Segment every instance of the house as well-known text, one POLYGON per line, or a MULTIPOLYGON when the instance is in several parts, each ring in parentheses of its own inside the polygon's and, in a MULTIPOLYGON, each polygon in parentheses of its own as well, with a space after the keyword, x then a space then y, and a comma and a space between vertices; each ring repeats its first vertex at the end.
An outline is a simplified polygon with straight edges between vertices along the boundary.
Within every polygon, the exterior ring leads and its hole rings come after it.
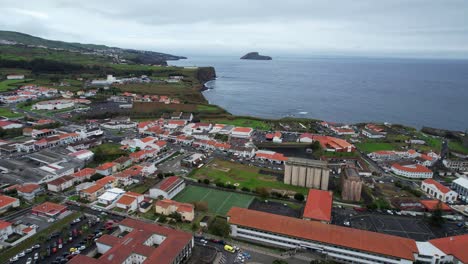
POLYGON ((235 127, 235 128, 231 130, 231 135, 232 137, 243 138, 249 138, 252 136, 253 130, 252 128, 246 127, 235 127))
POLYGON ((6 221, 0 220, 0 241, 5 241, 3 240, 9 239, 7 238, 15 232, 13 232, 12 223, 6 221))
POLYGON ((263 161, 268 161, 273 163, 282 164, 289 159, 281 153, 274 152, 274 151, 263 150, 259 150, 255 152, 255 159, 263 161))
POLYGON ((96 168, 96 173, 99 174, 106 176, 110 175, 117 171, 117 166, 119 165, 113 162, 107 162, 101 165, 96 168))
POLYGON ((92 202, 97 200, 97 196, 98 197, 104 193, 105 191, 104 185, 99 184, 95 184, 78 192, 80 197, 81 198, 88 201, 92 202))
POLYGON ((438 182, 433 179, 425 179, 421 184, 421 188, 424 192, 430 196, 435 198, 445 203, 452 203, 456 201, 457 199, 458 194, 447 187, 438 182))
POLYGON ((106 188, 113 188, 117 186, 118 180, 116 177, 111 176, 107 176, 100 179, 95 182, 97 184, 103 185, 106 188))
POLYGON ((125 194, 118 199, 116 203, 116 207, 119 208, 123 209, 127 211, 135 211, 138 209, 138 205, 144 200, 144 195, 142 194, 137 193, 133 192, 126 192, 125 194))
POLYGON ((16 208, 20 206, 20 200, 16 198, 4 195, 0 195, 0 214, 1 214, 7 211, 12 208, 16 208))
POLYGON ((84 149, 82 150, 81 150, 68 154, 69 156, 74 157, 80 160, 87 161, 93 160, 94 154, 93 152, 89 150, 84 149))
POLYGON ((24 75, 16 74, 9 74, 11 75, 7 75, 7 80, 22 80, 26 77, 24 75))
POLYGON ((9 121, 0 121, 0 128, 2 128, 4 130, 11 129, 22 128, 23 126, 24 125, 15 122, 9 121))
POLYGON ((446 203, 442 202, 439 200, 419 200, 420 204, 423 206, 426 211, 431 212, 435 211, 435 210, 439 209, 443 211, 450 211, 452 210, 446 203))
POLYGON ((275 143, 282 143, 282 136, 281 132, 278 131, 274 133, 273 136, 272 141, 275 143))
POLYGON ((43 191, 42 187, 38 184, 32 183, 26 183, 16 188, 18 196, 19 195, 20 196, 24 199, 29 201, 33 201, 35 197, 43 192, 43 191))
POLYGON ((82 182, 86 180, 89 180, 95 173, 96 175, 96 170, 92 168, 85 168, 83 169, 78 171, 71 175, 71 176, 75 178, 75 182, 82 182))
POLYGON ((149 190, 149 196, 154 199, 161 197, 165 198, 166 199, 171 199, 184 189, 186 185, 183 179, 177 176, 172 176, 165 178, 156 185, 149 190))
POLYGON ((58 110, 67 108, 71 108, 75 106, 75 102, 74 100, 66 99, 58 99, 60 100, 56 100, 42 101, 35 104, 32 107, 33 110, 58 110))
MULTIPOLYGON (((465 245, 468 245, 468 236, 466 233, 465 235, 453 236, 449 236, 441 238, 429 240, 428 242, 447 255, 444 262, 449 263, 459 264, 468 263, 468 252, 465 245)), ((441 255, 443 254, 438 254, 441 255)))
POLYGON ((373 124, 367 124, 362 130, 362 134, 367 137, 373 139, 385 138, 386 134, 385 130, 383 127, 373 124))
POLYGON ((67 211, 67 207, 63 205, 50 202, 45 202, 41 204, 36 206, 31 209, 31 213, 40 216, 44 216, 52 218, 58 218, 63 212, 67 211))
POLYGON ((323 149, 330 152, 352 152, 356 150, 355 146, 342 139, 328 136, 317 135, 313 135, 312 138, 313 141, 318 141, 323 149))
POLYGON ((61 192, 73 186, 76 180, 76 178, 70 175, 66 176, 60 177, 48 182, 47 185, 48 190, 54 192, 61 192))
POLYGON ((119 198, 125 194, 125 191, 119 188, 110 188, 112 189, 107 189, 103 194, 98 197, 98 203, 102 205, 109 206, 115 203, 119 198))
POLYGON ((333 195, 332 191, 327 191, 314 189, 310 189, 307 198, 302 218, 306 220, 310 220, 319 221, 323 223, 327 223, 327 224, 331 222, 331 214, 333 195))
POLYGON ((339 135, 354 135, 355 133, 354 129, 351 128, 347 125, 338 126, 330 125, 329 128, 332 131, 336 134, 339 135))
POLYGON ((391 166, 391 171, 397 175, 409 178, 432 178, 433 174, 431 170, 424 166, 417 164, 402 165, 397 163, 396 163, 391 166))
POLYGON ((121 170, 128 167, 132 164, 132 159, 130 157, 126 156, 122 156, 112 161, 117 164, 117 170, 121 170))
POLYGON ((312 143, 313 141, 313 135, 309 133, 304 133, 302 134, 301 134, 298 140, 298 142, 303 143, 312 143))
POLYGON ((162 199, 164 200, 158 200, 155 204, 155 213, 160 214, 168 216, 174 213, 176 213, 180 214, 183 221, 192 222, 194 218, 195 213, 194 212, 194 205, 192 204, 187 203, 183 203, 167 199, 162 199))
POLYGON ((96 246, 99 257, 95 258, 87 256, 83 254, 78 254, 67 263, 71 264, 99 264, 122 263, 136 263, 140 264, 145 263, 174 264, 179 264, 184 263, 190 258, 194 244, 193 234, 164 226, 140 221, 127 218, 120 222, 118 227, 121 232, 121 237, 106 234, 96 240, 96 246))

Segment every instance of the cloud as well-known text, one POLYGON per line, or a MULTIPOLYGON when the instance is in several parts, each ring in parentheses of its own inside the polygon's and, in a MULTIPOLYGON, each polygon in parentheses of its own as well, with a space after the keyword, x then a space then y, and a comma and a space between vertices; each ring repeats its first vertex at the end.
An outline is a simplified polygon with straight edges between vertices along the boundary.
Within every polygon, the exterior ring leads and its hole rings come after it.
POLYGON ((79 1, 73 0, 24 1, 0 0, 2 13, 0 22, 5 29, 25 31, 25 33, 69 41, 104 44, 132 48, 141 48, 178 54, 191 53, 206 53, 233 54, 243 53, 252 49, 273 53, 318 54, 324 53, 351 54, 411 54, 420 55, 443 54, 468 57, 466 43, 468 43, 468 2, 461 0, 378 0, 361 0, 357 1, 335 0, 242 0, 230 1, 208 0, 174 0, 170 1, 138 0, 133 1, 121 0, 79 1))

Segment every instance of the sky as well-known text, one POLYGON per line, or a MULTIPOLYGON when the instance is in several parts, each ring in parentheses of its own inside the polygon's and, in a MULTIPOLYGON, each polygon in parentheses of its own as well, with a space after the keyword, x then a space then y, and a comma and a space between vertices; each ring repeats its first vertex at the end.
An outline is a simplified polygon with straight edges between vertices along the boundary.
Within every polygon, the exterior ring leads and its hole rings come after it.
POLYGON ((279 0, 236 0, 232 1, 216 0, 111 0, 0 0, 0 29, 17 31, 50 39, 107 45, 128 48, 144 49, 183 55, 189 54, 240 55, 250 51, 257 51, 267 55, 276 55, 280 54, 299 55, 397 56, 424 57, 468 58, 468 0, 279 0))

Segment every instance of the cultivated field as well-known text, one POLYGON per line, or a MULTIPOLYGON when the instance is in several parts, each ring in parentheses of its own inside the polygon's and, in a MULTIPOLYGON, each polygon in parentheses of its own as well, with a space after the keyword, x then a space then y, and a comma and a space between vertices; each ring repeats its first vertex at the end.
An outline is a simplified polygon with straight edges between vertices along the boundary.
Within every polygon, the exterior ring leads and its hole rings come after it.
POLYGON ((250 204, 253 200, 254 196, 243 194, 228 192, 202 187, 189 185, 180 193, 173 199, 180 202, 192 203, 200 201, 207 202, 210 214, 211 213, 224 216, 229 211, 231 207, 237 207, 248 208, 250 204))

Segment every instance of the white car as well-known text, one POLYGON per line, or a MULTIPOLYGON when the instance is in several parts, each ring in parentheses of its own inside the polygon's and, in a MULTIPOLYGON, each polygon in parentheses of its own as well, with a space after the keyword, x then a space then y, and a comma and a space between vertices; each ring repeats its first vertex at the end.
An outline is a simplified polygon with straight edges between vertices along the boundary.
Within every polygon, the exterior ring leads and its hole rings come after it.
POLYGON ((83 245, 78 248, 80 251, 87 249, 86 248, 86 246, 83 245))
POLYGON ((38 260, 39 256, 39 253, 36 252, 34 255, 34 260, 38 260))
POLYGON ((17 254, 19 255, 16 256, 20 257, 24 257, 26 253, 24 252, 26 251, 23 251, 17 254))
POLYGON ((349 221, 345 221, 344 224, 346 226, 350 226, 350 222, 349 221))
POLYGON ((14 257, 10 258, 10 260, 8 261, 13 262, 18 261, 19 258, 16 254, 14 257))
POLYGON ((29 257, 26 262, 26 264, 31 264, 32 263, 32 259, 33 258, 29 257))
POLYGON ((393 215, 393 212, 391 210, 387 210, 387 213, 391 215, 393 215))

